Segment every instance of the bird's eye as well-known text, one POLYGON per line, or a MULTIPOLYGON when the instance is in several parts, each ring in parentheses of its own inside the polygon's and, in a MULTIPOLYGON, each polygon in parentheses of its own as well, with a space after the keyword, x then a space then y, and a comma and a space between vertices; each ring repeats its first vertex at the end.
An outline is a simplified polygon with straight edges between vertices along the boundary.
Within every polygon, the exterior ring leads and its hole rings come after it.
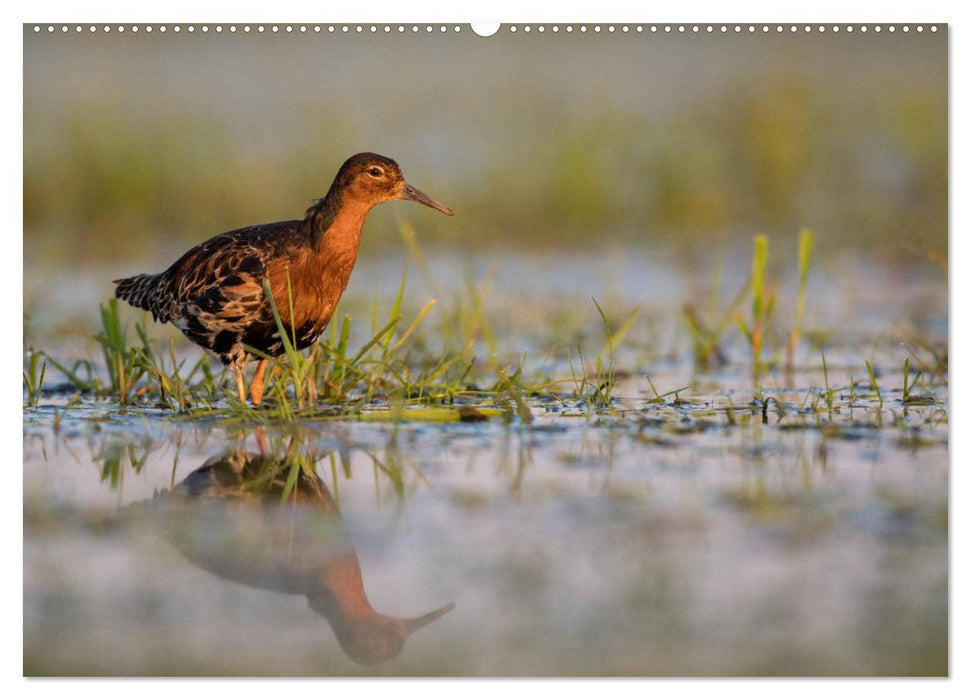
POLYGON ((383 172, 380 168, 376 167, 372 167, 367 171, 369 175, 376 178, 382 176, 383 172))

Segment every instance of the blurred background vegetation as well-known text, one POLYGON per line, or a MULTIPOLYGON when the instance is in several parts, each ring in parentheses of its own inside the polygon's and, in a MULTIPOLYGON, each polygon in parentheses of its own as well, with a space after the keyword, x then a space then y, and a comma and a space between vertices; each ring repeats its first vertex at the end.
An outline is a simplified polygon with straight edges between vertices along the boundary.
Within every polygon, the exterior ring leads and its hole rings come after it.
POLYGON ((363 255, 404 255, 397 223, 403 217, 417 226, 423 245, 467 251, 663 247, 688 258, 718 246, 747 245, 753 233, 783 234, 793 242, 801 226, 817 231, 820 256, 852 248, 892 261, 947 256, 947 30, 936 33, 729 35, 524 33, 477 37, 466 26, 456 33, 327 34, 159 33, 35 33, 25 26, 24 113, 24 251, 26 276, 36 270, 123 262, 160 270, 187 247, 217 233, 254 223, 298 218, 313 198, 323 195, 344 157, 369 149, 398 158, 409 181, 455 209, 456 218, 425 216, 403 204, 378 208, 366 229, 363 255))

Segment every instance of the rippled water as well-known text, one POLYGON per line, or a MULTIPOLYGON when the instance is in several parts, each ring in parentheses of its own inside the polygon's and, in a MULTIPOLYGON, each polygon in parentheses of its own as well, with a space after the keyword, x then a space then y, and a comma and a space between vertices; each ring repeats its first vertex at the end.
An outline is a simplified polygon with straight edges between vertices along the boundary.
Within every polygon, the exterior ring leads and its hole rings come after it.
POLYGON ((700 404, 626 402, 612 417, 573 417, 534 405, 535 420, 448 424, 321 422, 290 428, 203 425, 86 403, 55 416, 52 404, 25 415, 24 590, 25 668, 27 674, 565 675, 942 674, 947 672, 947 430, 943 404, 907 407, 888 395, 882 411, 866 400, 829 418, 802 413, 782 396, 787 414, 710 411, 700 404), (408 636, 402 619, 418 617, 454 602, 455 608, 408 636))
MULTIPOLYGON (((598 414, 572 398, 531 402, 532 423, 511 412, 483 422, 424 423, 388 407, 373 409, 365 420, 308 420, 296 427, 185 419, 147 404, 133 408, 53 390, 63 379, 51 368, 38 406, 24 408, 24 670, 27 675, 942 675, 948 672, 948 378, 925 371, 909 402, 902 396, 902 357, 909 356, 914 374, 925 352, 907 340, 910 328, 938 345, 947 332, 947 291, 940 273, 893 274, 860 264, 814 271, 806 326, 825 342, 828 376, 809 347, 800 350, 795 377, 771 370, 755 392, 740 334, 725 346, 728 364, 700 376, 692 366, 680 303, 698 296, 688 275, 664 273, 662 261, 630 256, 618 266, 607 257, 582 261, 537 257, 499 266, 486 309, 502 350, 529 351, 532 370, 570 377, 565 343, 581 342, 592 359, 604 341, 589 295, 598 295, 610 309, 642 306, 637 324, 617 352, 621 377, 610 414, 598 414), (882 392, 870 388, 863 360, 869 358, 882 392), (553 320, 565 304, 574 313, 553 333, 553 320), (832 412, 820 391, 828 384, 836 389, 832 412), (437 611, 442 614, 415 630, 412 620, 437 611), (660 393, 688 387, 657 402, 647 373, 660 393), (555 347, 548 359, 534 351, 555 347)), ((98 358, 89 338, 95 327, 98 293, 68 295, 64 284, 38 286, 29 306, 30 341, 57 356, 98 358), (74 328, 62 325, 74 308, 74 328)), ((400 278, 401 261, 387 269, 365 263, 345 300, 356 318, 369 318, 375 282, 383 299, 393 295, 400 278)), ((436 295, 443 315, 464 286, 461 263, 433 265, 452 274, 414 281, 406 295, 415 306, 436 295)), ((724 285, 732 291, 744 281, 745 267, 728 267, 724 285)), ((478 284, 494 261, 482 260, 471 272, 478 284)), ((785 287, 776 305, 781 317, 792 306, 785 287)))

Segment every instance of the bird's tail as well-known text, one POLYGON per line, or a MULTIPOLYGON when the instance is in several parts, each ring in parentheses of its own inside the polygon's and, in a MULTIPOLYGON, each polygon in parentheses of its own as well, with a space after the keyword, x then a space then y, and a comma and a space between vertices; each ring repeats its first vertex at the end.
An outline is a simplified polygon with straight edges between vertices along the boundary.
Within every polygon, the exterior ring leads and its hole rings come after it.
POLYGON ((160 274, 141 274, 126 278, 114 280, 116 297, 125 301, 135 307, 151 311, 156 321, 163 315, 158 303, 160 286, 165 284, 165 274, 160 274))

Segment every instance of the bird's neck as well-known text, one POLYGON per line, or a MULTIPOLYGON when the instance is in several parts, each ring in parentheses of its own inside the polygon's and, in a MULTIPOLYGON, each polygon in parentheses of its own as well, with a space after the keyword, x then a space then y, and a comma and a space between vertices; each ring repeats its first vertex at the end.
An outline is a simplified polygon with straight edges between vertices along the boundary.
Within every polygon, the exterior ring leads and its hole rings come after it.
POLYGON ((304 221, 304 232, 307 238, 302 238, 296 252, 287 262, 270 271, 270 283, 275 298, 287 299, 291 289, 294 302, 293 320, 285 307, 282 312, 283 320, 294 328, 302 328, 309 323, 322 329, 329 319, 349 281, 358 253, 363 223, 372 205, 353 198, 341 197, 339 191, 332 190, 324 199, 318 201, 307 211, 304 221))
POLYGON ((364 220, 374 203, 344 196, 340 189, 332 188, 323 199, 319 200, 306 211, 305 222, 312 247, 317 252, 325 254, 329 257, 349 253, 356 256, 364 220))
POLYGON ((309 256, 307 270, 310 274, 310 284, 322 290, 324 299, 332 299, 332 306, 336 304, 347 285, 358 255, 363 224, 371 205, 355 201, 345 201, 333 218, 328 228, 318 234, 309 256))
POLYGON ((359 561, 353 549, 348 549, 339 556, 329 560, 319 573, 317 580, 313 581, 307 596, 315 597, 324 604, 318 612, 325 615, 334 627, 344 627, 359 620, 378 616, 371 606, 364 589, 359 561), (325 593, 325 602, 321 598, 320 593, 325 593), (315 592, 314 585, 319 587, 315 592))

